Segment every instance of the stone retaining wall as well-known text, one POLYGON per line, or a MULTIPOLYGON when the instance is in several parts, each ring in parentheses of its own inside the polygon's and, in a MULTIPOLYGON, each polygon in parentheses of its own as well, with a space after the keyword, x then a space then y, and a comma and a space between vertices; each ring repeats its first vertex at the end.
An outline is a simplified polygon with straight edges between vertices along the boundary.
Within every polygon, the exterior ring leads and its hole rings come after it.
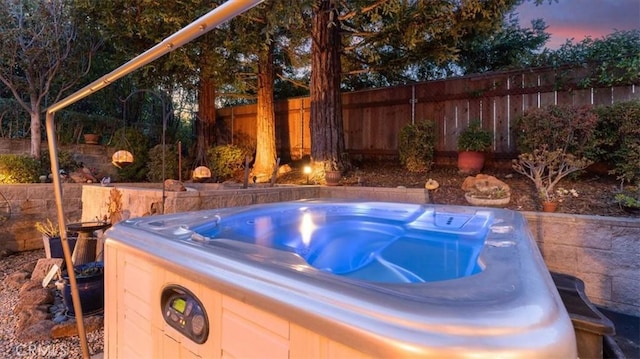
POLYGON ((576 276, 585 282, 586 293, 592 302, 617 311, 638 316, 640 315, 640 219, 562 214, 552 214, 533 212, 524 212, 530 228, 537 242, 549 270, 576 276))
MULTIPOLYGON (((587 294, 592 302, 616 311, 636 316, 640 314, 640 221, 636 218, 626 218, 523 212, 549 269, 555 271, 576 276, 585 282, 587 294)), ((312 198, 338 198, 427 203, 429 197, 424 189, 308 186, 256 186, 246 189, 218 184, 192 184, 199 191, 176 192, 166 192, 166 212, 171 213, 234 206, 312 198)), ((42 248, 42 242, 32 224, 46 217, 55 218, 55 203, 51 185, 0 185, 0 192, 11 198, 12 205, 19 209, 2 229, 0 236, 0 249, 23 250, 42 248)), ((95 185, 64 184, 65 206, 69 218, 79 218, 83 221, 89 221, 106 214, 109 192, 114 187, 103 187, 95 185)), ((123 206, 126 210, 125 217, 136 217, 155 212, 162 197, 159 184, 124 184, 115 186, 123 193, 123 206)))
MULTIPOLYGON (((53 190, 53 184, 24 184, 0 185, 0 193, 8 201, 12 214, 6 223, 0 225, 0 251, 22 251, 43 248, 42 236, 34 227, 36 222, 43 221, 48 218, 57 223, 57 212, 55 198, 53 190)), ((67 183, 62 185, 65 208, 65 215, 68 223, 79 221, 82 213, 81 193, 83 184, 67 183)))

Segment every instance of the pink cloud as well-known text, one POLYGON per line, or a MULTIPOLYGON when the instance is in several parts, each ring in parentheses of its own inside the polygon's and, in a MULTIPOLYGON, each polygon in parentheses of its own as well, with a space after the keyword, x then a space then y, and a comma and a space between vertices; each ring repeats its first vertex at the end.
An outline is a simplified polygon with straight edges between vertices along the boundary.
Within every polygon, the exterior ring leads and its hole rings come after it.
POLYGON ((575 43, 589 36, 596 38, 600 38, 618 30, 640 29, 640 0, 559 0, 559 2, 550 4, 546 2, 540 6, 536 6, 529 1, 516 8, 521 26, 529 26, 531 19, 542 18, 548 26, 547 30, 552 36, 547 44, 548 48, 556 48, 562 44, 568 39, 573 39, 575 43))

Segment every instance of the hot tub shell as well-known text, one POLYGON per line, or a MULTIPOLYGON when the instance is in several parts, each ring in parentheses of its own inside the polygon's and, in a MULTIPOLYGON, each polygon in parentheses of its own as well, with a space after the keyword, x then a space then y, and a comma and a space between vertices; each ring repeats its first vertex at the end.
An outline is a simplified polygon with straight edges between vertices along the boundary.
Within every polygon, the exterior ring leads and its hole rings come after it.
POLYGON ((255 206, 250 208, 281 208, 285 206, 358 206, 362 208, 398 208, 410 212, 425 213, 425 218, 434 214, 474 216, 480 212, 489 220, 479 260, 483 267, 481 272, 456 279, 421 283, 392 283, 363 281, 316 269, 292 252, 221 238, 210 240, 194 234, 193 229, 241 209, 222 209, 134 219, 120 223, 108 231, 105 243, 105 353, 108 358, 152 357, 267 357, 271 358, 350 357, 507 357, 529 358, 552 357, 576 357, 576 344, 572 324, 523 218, 519 213, 506 210, 451 206, 425 206, 402 203, 319 201, 314 200, 255 206), (161 300, 164 290, 172 286, 186 288, 202 303, 208 324, 208 334, 204 343, 198 344, 181 333, 165 319, 161 300))

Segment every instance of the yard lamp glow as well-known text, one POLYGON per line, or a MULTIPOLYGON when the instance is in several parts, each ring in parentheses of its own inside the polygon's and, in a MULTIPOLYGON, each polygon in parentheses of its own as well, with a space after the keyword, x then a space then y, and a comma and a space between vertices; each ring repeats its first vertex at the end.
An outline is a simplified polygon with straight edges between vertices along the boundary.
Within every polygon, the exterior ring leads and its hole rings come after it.
POLYGON ((309 177, 312 172, 312 170, 311 166, 307 165, 306 164, 303 168, 303 173, 306 174, 307 184, 310 184, 309 177))

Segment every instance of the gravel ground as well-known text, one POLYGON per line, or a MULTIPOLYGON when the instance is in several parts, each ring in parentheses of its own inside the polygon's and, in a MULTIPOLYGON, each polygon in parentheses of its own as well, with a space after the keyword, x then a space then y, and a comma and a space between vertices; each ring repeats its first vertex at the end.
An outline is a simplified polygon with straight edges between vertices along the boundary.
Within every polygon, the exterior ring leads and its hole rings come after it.
MULTIPOLYGON (((0 258, 0 358, 31 358, 35 359, 44 358, 82 358, 82 354, 79 337, 72 337, 45 341, 21 342, 16 338, 17 316, 12 312, 18 301, 18 290, 10 288, 3 283, 5 278, 27 263, 32 262, 45 257, 44 250, 36 250, 24 252, 6 257, 0 258)), ((102 329, 87 334, 90 354, 102 353, 104 345, 104 334, 102 329)))

